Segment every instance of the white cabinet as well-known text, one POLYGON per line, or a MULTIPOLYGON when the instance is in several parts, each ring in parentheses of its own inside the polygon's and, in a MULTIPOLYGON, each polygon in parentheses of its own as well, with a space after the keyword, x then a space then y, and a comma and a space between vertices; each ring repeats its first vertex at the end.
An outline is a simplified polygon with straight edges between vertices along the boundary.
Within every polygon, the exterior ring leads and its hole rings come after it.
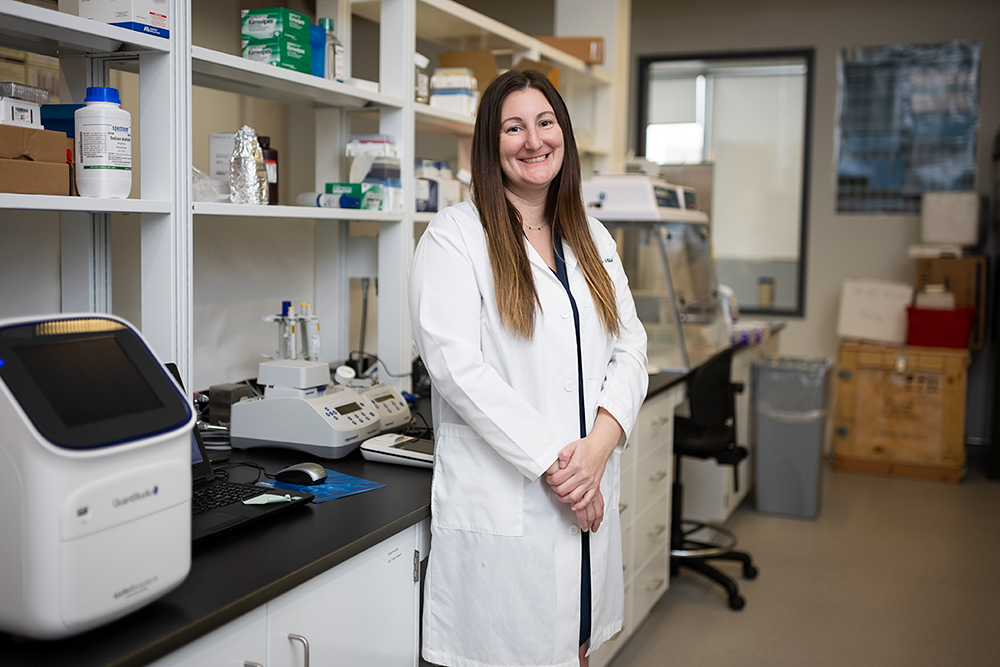
POLYGON ((268 615, 269 667, 300 667, 304 665, 364 665, 372 667, 412 667, 417 653, 417 599, 419 588, 414 576, 416 547, 415 528, 404 531, 267 604, 268 615))
POLYGON ((683 507, 685 520, 715 523, 725 523, 753 486, 752 470, 754 465, 755 445, 752 439, 752 402, 751 365, 767 356, 777 355, 779 351, 779 334, 771 334, 760 344, 739 349, 734 353, 731 377, 732 381, 744 384, 744 392, 737 395, 736 405, 737 443, 748 448, 750 455, 735 468, 730 465, 721 465, 711 459, 700 459, 685 457, 681 465, 681 473, 684 486, 683 507), (734 486, 734 475, 738 475, 738 491, 734 486))
POLYGON ((669 587, 669 556, 671 491, 673 479, 673 439, 674 409, 684 398, 684 385, 677 385, 646 401, 641 409, 622 459, 621 498, 619 508, 622 526, 623 558, 625 589, 625 618, 622 632, 604 644, 591 656, 590 663, 593 667, 603 667, 609 663, 669 587))
POLYGON ((267 663, 267 612, 265 606, 261 606, 157 661, 149 667, 203 667, 207 665, 218 667, 264 667, 267 663))
POLYGON ((418 654, 419 588, 415 575, 417 553, 425 551, 420 545, 422 525, 412 526, 306 582, 154 663, 151 667, 201 667, 208 665, 223 667, 300 667, 304 665, 363 665, 367 667, 416 667, 418 654))

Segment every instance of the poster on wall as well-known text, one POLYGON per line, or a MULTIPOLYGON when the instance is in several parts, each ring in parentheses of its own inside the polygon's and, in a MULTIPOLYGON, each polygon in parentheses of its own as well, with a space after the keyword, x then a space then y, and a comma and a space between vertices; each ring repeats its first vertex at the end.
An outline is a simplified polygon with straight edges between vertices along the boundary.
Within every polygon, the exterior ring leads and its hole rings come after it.
POLYGON ((923 191, 973 190, 976 164, 975 151, 977 134, 981 43, 957 41, 944 44, 841 48, 838 57, 838 89, 836 134, 837 176, 837 213, 920 214, 923 191))

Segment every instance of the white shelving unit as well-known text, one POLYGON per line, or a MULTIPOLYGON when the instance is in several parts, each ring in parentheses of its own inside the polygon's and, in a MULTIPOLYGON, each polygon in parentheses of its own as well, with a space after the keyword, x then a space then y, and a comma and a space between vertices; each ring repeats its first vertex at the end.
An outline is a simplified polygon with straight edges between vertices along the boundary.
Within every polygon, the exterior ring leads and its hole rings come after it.
MULTIPOLYGON (((561 71, 561 89, 571 108, 581 151, 593 161, 604 161, 610 153, 596 129, 611 75, 452 0, 317 0, 317 15, 334 16, 342 39, 349 44, 352 13, 378 22, 379 91, 318 78, 245 60, 234 52, 192 43, 194 8, 209 7, 208 0, 172 1, 170 39, 146 35, 12 0, 0 0, 0 45, 57 57, 68 85, 61 102, 82 101, 87 86, 107 84, 111 68, 138 73, 140 105, 135 141, 140 198, 110 201, 75 197, 0 194, 0 212, 54 211, 60 214, 61 311, 112 311, 110 217, 114 214, 135 214, 141 242, 141 329, 161 358, 175 360, 185 379, 192 378, 194 340, 193 231, 196 219, 242 218, 249 220, 315 220, 314 302, 324 334, 324 347, 330 360, 342 359, 348 350, 349 275, 345 267, 357 259, 347 222, 377 223, 378 323, 378 353, 389 369, 408 369, 411 337, 405 298, 405 280, 413 250, 414 227, 423 228, 433 215, 414 213, 411 203, 416 134, 444 135, 457 141, 460 168, 467 161, 475 119, 413 102, 413 57, 417 36, 452 50, 489 48, 557 65, 561 71), (326 182, 341 180, 341 157, 350 127, 349 114, 360 110, 377 114, 378 132, 394 135, 400 150, 404 208, 403 212, 351 211, 291 206, 250 206, 194 202, 191 188, 193 87, 279 102, 309 121, 295 124, 288 143, 325 146, 325 154, 316 151, 312 186, 320 191, 326 182)), ((407 381, 386 379, 402 387, 407 381)), ((368 252, 370 240, 360 245, 368 252)))

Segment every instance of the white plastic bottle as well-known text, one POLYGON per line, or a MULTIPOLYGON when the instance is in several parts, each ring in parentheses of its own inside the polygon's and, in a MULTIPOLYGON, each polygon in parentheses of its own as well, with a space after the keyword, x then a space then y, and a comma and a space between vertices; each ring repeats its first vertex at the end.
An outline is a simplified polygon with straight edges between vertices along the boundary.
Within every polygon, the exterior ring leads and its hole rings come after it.
POLYGON ((121 109, 118 89, 107 87, 88 87, 84 106, 74 113, 75 127, 76 183, 80 196, 90 197, 124 199, 128 197, 131 187, 131 160, 132 154, 130 113, 121 109))

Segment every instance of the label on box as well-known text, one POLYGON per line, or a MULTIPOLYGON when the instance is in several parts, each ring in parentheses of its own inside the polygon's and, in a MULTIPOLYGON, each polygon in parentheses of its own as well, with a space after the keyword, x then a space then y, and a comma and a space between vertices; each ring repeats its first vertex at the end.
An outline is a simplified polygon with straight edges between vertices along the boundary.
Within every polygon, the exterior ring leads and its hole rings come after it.
POLYGON ((211 171, 210 175, 213 179, 229 183, 229 176, 230 160, 234 149, 235 141, 235 133, 212 133, 210 136, 210 159, 211 171))
POLYGON ((169 38, 168 21, 168 0, 79 0, 78 15, 83 18, 91 19, 143 33, 169 38))
POLYGON ((272 9, 243 10, 242 17, 242 37, 251 39, 268 40, 279 36, 294 40, 304 44, 309 44, 311 20, 303 14, 282 8, 270 8, 272 9))

